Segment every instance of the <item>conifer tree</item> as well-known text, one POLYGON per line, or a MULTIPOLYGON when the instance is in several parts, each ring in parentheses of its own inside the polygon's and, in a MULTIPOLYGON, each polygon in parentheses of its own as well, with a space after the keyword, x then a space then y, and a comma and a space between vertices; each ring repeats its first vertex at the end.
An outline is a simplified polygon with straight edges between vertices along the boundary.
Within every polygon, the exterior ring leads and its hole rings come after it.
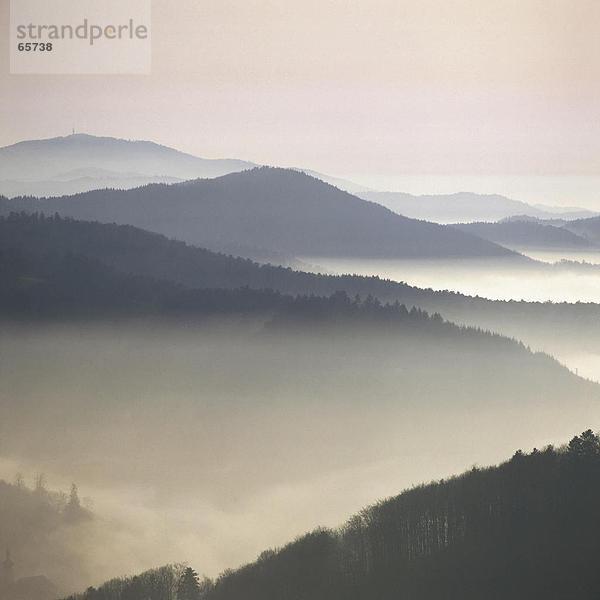
POLYGON ((177 596, 178 600, 199 600, 200 596, 200 587, 198 574, 190 567, 188 567, 184 570, 179 583, 177 596))

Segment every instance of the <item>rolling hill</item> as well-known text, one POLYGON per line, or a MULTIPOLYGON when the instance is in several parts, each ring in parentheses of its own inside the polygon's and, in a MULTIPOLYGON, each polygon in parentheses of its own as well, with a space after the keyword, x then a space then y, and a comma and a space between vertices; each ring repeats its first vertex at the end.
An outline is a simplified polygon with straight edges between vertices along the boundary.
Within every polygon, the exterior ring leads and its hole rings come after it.
MULTIPOLYGON (((234 159, 210 159, 200 158, 150 141, 127 140, 111 137, 102 137, 85 134, 74 134, 68 136, 37 140, 27 140, 0 149, 0 194, 10 197, 23 196, 43 197, 69 195, 105 188, 128 189, 154 183, 171 183, 188 179, 211 178, 256 167, 255 163, 234 159)), ((294 168, 351 193, 370 191, 365 187, 346 180, 306 169, 294 168)))
POLYGON ((561 600, 575 593, 578 598, 595 599, 600 592, 600 579, 595 558, 600 550, 600 519, 595 505, 600 499, 600 439, 589 430, 571 440, 568 447, 557 451, 552 447, 526 454, 518 450, 510 461, 493 468, 481 469, 476 467, 460 476, 412 489, 367 508, 336 530, 318 529, 281 548, 263 553, 257 561, 219 578, 206 597, 210 600, 270 600, 292 593, 294 598, 317 600, 409 597, 417 600, 438 599, 496 598, 561 600))
POLYGON ((132 225, 215 250, 228 250, 231 246, 263 249, 267 251, 298 257, 425 258, 473 258, 494 257, 523 261, 527 259, 500 246, 452 228, 402 217, 379 205, 360 199, 308 175, 292 170, 262 167, 209 180, 195 180, 173 185, 150 185, 130 190, 99 190, 67 197, 38 199, 24 197, 0 200, 0 215, 15 211, 55 213, 75 218, 132 225))
MULTIPOLYGON (((244 273, 290 274, 334 286, 342 280, 265 267, 200 250, 127 226, 105 225, 34 216, 16 216, 0 221, 0 302, 3 332, 2 351, 5 376, 0 387, 0 433, 5 444, 26 456, 40 446, 49 454, 81 465, 83 475, 93 463, 119 481, 130 481, 133 472, 144 487, 156 472, 156 464, 185 465, 183 470, 166 468, 159 485, 177 487, 189 479, 189 463, 197 473, 211 473, 202 482, 202 495, 216 477, 218 486, 249 473, 244 493, 260 478, 272 453, 263 449, 277 447, 275 478, 290 471, 290 459, 295 456, 314 473, 315 465, 331 461, 339 468, 361 456, 361 460, 425 451, 432 441, 414 423, 437 423, 436 444, 457 449, 453 424, 467 423, 480 436, 480 428, 492 423, 495 431, 513 431, 515 420, 539 424, 540 429, 564 424, 566 404, 570 418, 583 419, 597 406, 598 386, 575 376, 549 356, 531 351, 517 341, 444 322, 440 317, 394 304, 386 306, 373 299, 353 300, 346 294, 295 297, 263 289, 197 289, 140 275, 138 265, 159 263, 165 273, 178 264, 186 265, 183 273, 212 285, 230 263, 244 273), (241 420, 239 455, 222 445, 222 430, 231 431, 233 413, 241 420), (320 435, 313 439, 301 416, 309 406, 318 406, 320 435), (142 468, 139 454, 122 452, 126 443, 146 448, 147 466, 142 468), (13 393, 22 378, 40 388, 34 393, 13 393), (214 462, 224 451, 227 468, 219 475, 214 462), (256 419, 256 412, 283 415, 280 421, 256 419), (230 403, 231 412, 216 418, 211 403, 221 408, 230 403), (32 367, 26 372, 15 367, 25 358, 32 367), (308 445, 317 462, 305 462, 308 445), (56 331, 64 331, 71 343, 56 337, 56 331), (98 380, 104 391, 89 394, 98 380), (53 373, 51 385, 40 373, 53 373), (23 346, 16 342, 24 336, 30 340, 23 346), (27 439, 19 443, 26 423, 27 439), (128 257, 117 270, 120 255, 128 257), (216 270, 203 267, 203 259, 216 270), (249 439, 261 440, 254 448, 249 439)), ((153 598, 136 578, 137 587, 123 592, 126 600, 153 598)), ((368 278, 358 278, 362 285, 403 286, 368 278)), ((195 503, 198 488, 185 488, 183 493, 195 503)), ((265 593, 247 585, 248 594, 265 593)), ((120 587, 109 586, 114 599, 120 587)), ((89 583, 102 578, 90 574, 89 583)))
POLYGON ((588 239, 578 235, 566 228, 529 220, 525 221, 510 220, 494 223, 479 222, 471 223, 457 223, 452 226, 458 229, 512 249, 552 249, 589 250, 599 247, 588 239))
POLYGON ((397 213, 408 217, 442 223, 473 222, 491 222, 517 215, 523 215, 545 219, 559 218, 574 219, 594 216, 593 212, 578 208, 566 208, 537 205, 533 206, 521 201, 514 200, 497 194, 480 194, 465 192, 443 195, 421 195, 417 196, 399 192, 358 192, 359 196, 387 207, 397 213))
MULTIPOLYGON (((600 548, 600 520, 597 509, 600 498, 600 439, 589 429, 558 450, 551 446, 528 453, 517 451, 511 459, 496 467, 474 468, 461 475, 414 488, 363 509, 338 528, 318 528, 279 548, 265 550, 254 562, 191 586, 205 600, 278 600, 285 597, 300 600, 350 600, 410 598, 414 600, 467 599, 561 600, 572 597, 593 600, 600 594, 597 558, 600 548)), ((182 580, 182 569, 164 567, 172 576, 157 578, 152 570, 136 579, 123 578, 72 596, 68 600, 144 600, 162 589, 162 600, 175 600, 178 585, 164 591, 163 581, 182 580)))
MULTIPOLYGON (((292 295, 305 294, 327 296, 344 289, 349 295, 372 296, 384 302, 401 302, 409 307, 417 306, 431 313, 438 312, 451 321, 497 331, 553 352, 561 350, 569 340, 577 340, 577 346, 595 348, 600 341, 600 307, 591 303, 555 303, 494 301, 453 292, 422 289, 399 282, 373 277, 314 274, 271 265, 261 265, 249 260, 217 253, 130 226, 77 221, 69 219, 28 215, 14 215, 0 219, 0 251, 46 256, 71 254, 96 261, 120 272, 154 280, 166 280, 188 288, 214 288, 231 289, 246 287, 256 290, 269 289, 292 295)), ((540 265, 549 271, 555 268, 549 265, 540 265)))
POLYGON ((571 221, 563 226, 564 228, 573 233, 588 240, 591 244, 600 244, 600 217, 591 217, 593 218, 588 218, 571 221))
POLYGON ((77 191, 84 189, 94 189, 88 186, 107 187, 104 174, 90 176, 89 171, 109 171, 111 180, 127 185, 127 178, 133 174, 138 181, 146 179, 143 183, 150 183, 154 178, 165 177, 185 179, 214 177, 254 167, 254 163, 233 159, 208 159, 196 157, 150 141, 134 141, 108 137, 101 137, 84 134, 75 134, 67 136, 47 139, 23 141, 10 146, 0 148, 0 193, 11 196, 17 193, 25 195, 36 194, 44 189, 44 181, 52 186, 44 195, 77 191), (88 171, 85 175, 86 181, 77 181, 82 176, 79 170, 88 171), (70 177, 65 178, 63 174, 73 172, 70 177))
POLYGON ((40 197, 69 195, 99 189, 109 188, 116 189, 129 189, 155 183, 175 183, 183 180, 179 178, 166 176, 153 176, 136 173, 123 173, 101 169, 86 169, 82 168, 73 170, 50 179, 36 181, 0 180, 0 193, 8 197, 14 197, 23 195, 40 197))

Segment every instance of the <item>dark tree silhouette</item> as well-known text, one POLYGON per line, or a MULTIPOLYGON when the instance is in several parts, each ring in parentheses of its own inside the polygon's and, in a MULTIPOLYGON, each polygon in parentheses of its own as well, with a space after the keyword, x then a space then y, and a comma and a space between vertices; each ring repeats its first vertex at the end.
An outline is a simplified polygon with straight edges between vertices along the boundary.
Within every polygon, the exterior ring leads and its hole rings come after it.
POLYGON ((183 572, 180 579, 178 587, 177 596, 178 600, 199 600, 201 596, 200 590, 199 575, 191 567, 187 567, 183 572))
MULTIPOLYGON (((201 594, 207 600, 395 600, 399 598, 414 600, 507 600, 562 600, 569 598, 596 600, 600 595, 600 460, 600 438, 588 429, 560 450, 551 446, 528 453, 517 451, 509 461, 493 468, 474 468, 460 476, 417 487, 364 509, 336 530, 317 529, 280 548, 263 552, 255 562, 224 573, 201 594)), ((147 600, 144 595, 128 596, 107 593, 97 597, 102 600, 147 600)), ((192 571, 179 581, 189 580, 194 594, 198 590, 196 574, 192 571)), ((91 600, 96 598, 86 593, 70 600, 91 600)))
MULTIPOLYGON (((600 309, 596 303, 551 303, 504 301, 493 301, 452 292, 417 288, 406 284, 373 277, 320 275, 269 265, 260 265, 247 259, 233 257, 200 248, 131 226, 80 221, 53 215, 14 213, 0 218, 0 275, 3 281, 10 277, 18 278, 19 286, 10 292, 14 302, 33 310, 40 306, 29 298, 34 292, 42 294, 44 286, 44 269, 38 276, 27 273, 42 256, 48 265, 62 263, 62 270, 76 269, 80 273, 101 263, 127 275, 153 281, 164 280, 188 288, 275 290, 284 294, 329 296, 339 290, 345 290, 350 297, 371 295, 383 302, 398 302, 409 307, 416 305, 432 314, 438 312, 448 319, 526 339, 530 336, 544 335, 549 329, 590 340, 600 340, 600 309)), ((164 293, 164 287, 146 285, 145 293, 134 298, 139 311, 155 304, 157 297, 164 293)), ((105 296, 102 292, 102 276, 98 274, 100 284, 90 287, 100 302, 105 296)), ((73 311, 78 306, 71 306, 68 310, 73 311)))

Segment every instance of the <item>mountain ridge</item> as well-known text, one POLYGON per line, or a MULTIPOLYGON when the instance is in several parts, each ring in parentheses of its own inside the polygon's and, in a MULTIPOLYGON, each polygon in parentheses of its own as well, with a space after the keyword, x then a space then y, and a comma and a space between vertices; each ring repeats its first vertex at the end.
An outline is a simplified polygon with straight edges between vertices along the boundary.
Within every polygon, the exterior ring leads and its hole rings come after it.
POLYGON ((213 177, 236 171, 254 167, 256 163, 235 159, 209 159, 197 157, 179 150, 147 140, 129 140, 104 136, 95 136, 87 134, 72 134, 72 135, 36 140, 26 140, 0 149, 0 180, 7 180, 29 181, 34 171, 36 180, 48 179, 62 172, 67 172, 74 169, 94 167, 115 171, 133 171, 150 177, 173 176, 188 179, 196 177, 213 177))
MULTIPOLYGON (((196 156, 150 140, 134 140, 81 133, 35 140, 26 140, 0 148, 0 194, 10 197, 34 195, 39 197, 68 195, 97 189, 110 188, 128 189, 155 182, 203 178, 210 178, 259 166, 254 162, 232 158, 207 159, 196 156), (91 177, 84 181, 79 178, 61 179, 60 175, 81 170, 96 171, 107 171, 112 174, 107 182, 107 176, 91 177), (149 164, 136 162, 136 155, 141 151, 145 154, 158 154, 160 159, 149 164), (118 163, 103 155, 98 155, 98 151, 108 144, 119 159, 118 163), (70 146, 77 150, 75 154, 64 157, 64 163, 58 163, 56 154, 65 153, 70 146), (131 161, 138 170, 127 168, 131 161), (132 169, 136 181, 130 181, 132 169), (46 169, 39 170, 40 164, 46 164, 46 169), (22 164, 17 163, 20 156, 22 164)), ((352 193, 369 189, 352 182, 308 169, 289 167, 305 173, 352 193)))
POLYGON ((413 258, 460 257, 499 257, 523 261, 529 260, 507 249, 467 233, 459 232, 449 227, 402 217, 375 203, 363 200, 311 176, 292 170, 273 167, 261 167, 210 179, 196 179, 174 184, 153 184, 128 190, 97 190, 65 197, 36 199, 23 197, 0 200, 0 214, 18 211, 57 213, 81 219, 129 224, 215 250, 221 250, 232 243, 242 246, 260 246, 274 252, 298 257, 319 256, 413 258))
MULTIPOLYGON (((597 304, 577 303, 508 302, 468 296, 454 292, 419 288, 403 283, 380 278, 354 275, 330 275, 304 272, 273 265, 261 265, 248 259, 230 256, 194 246, 128 225, 105 224, 60 218, 15 214, 0 218, 0 250, 34 251, 46 255, 55 252, 70 253, 94 259, 122 272, 159 280, 168 280, 188 288, 217 288, 232 289, 242 287, 277 290, 285 294, 330 295, 343 289, 351 296, 374 297, 384 302, 401 302, 409 307, 417 306, 431 313, 439 312, 450 321, 496 331, 555 352, 564 347, 564 341, 576 335, 579 345, 588 344, 595 348, 600 341, 600 308, 597 304), (553 330, 552 340, 548 340, 547 330, 553 330)), ((541 265, 550 272, 555 266, 541 265)))
POLYGON ((518 215, 524 215, 541 218, 565 218, 574 219, 597 214, 592 211, 576 208, 564 209, 542 205, 533 205, 497 194, 480 194, 472 192, 459 192, 451 194, 431 194, 415 195, 402 192, 377 192, 359 192, 358 196, 381 204, 400 214, 414 218, 420 218, 441 223, 476 222, 482 221, 486 222, 495 221, 518 215))
POLYGON ((507 220, 494 223, 485 222, 457 223, 452 226, 463 231, 477 235, 483 238, 513 249, 580 249, 587 250, 600 249, 598 245, 586 238, 573 232, 564 226, 554 226, 543 221, 519 220, 507 220))

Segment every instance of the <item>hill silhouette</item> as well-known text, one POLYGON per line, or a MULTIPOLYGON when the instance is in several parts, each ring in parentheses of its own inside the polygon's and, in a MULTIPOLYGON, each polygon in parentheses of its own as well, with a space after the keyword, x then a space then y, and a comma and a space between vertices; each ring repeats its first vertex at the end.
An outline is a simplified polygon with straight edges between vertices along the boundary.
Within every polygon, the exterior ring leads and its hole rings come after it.
MULTIPOLYGON (((439 312, 448 320, 496 331, 532 344, 543 340, 549 350, 562 347, 565 338, 576 338, 579 345, 588 343, 593 347, 600 339, 600 308, 595 304, 542 303, 538 302, 494 301, 453 292, 422 289, 402 283, 373 277, 313 274, 276 266, 258 264, 249 260, 217 253, 130 226, 89 222, 39 215, 15 214, 0 218, 0 250, 45 256, 70 254, 99 262, 120 272, 154 280, 167 280, 187 288, 213 288, 232 289, 246 287, 256 290, 272 289, 284 294, 329 296, 343 289, 351 298, 357 294, 364 298, 370 295, 384 302, 399 302, 409 307, 417 306, 431 313, 439 312)), ((145 300, 153 298, 149 290, 145 300)))
MULTIPOLYGON (((0 149, 0 194, 10 197, 29 195, 41 197, 69 195, 103 188, 128 189, 154 183, 171 183, 188 179, 211 178, 256 167, 256 163, 235 159, 207 159, 188 154, 150 141, 138 140, 128 140, 84 134, 75 134, 67 136, 37 140, 26 140, 0 149)), ((351 193, 364 192, 369 190, 351 181, 306 169, 294 168, 351 193)))
POLYGON ((75 134, 62 137, 24 141, 8 146, 0 148, 0 180, 16 180, 22 183, 56 178, 64 180, 64 173, 80 169, 101 169, 123 174, 128 172, 148 176, 168 176, 186 179, 201 177, 213 177, 253 167, 254 163, 233 159, 205 159, 190 155, 150 141, 128 140, 109 137, 102 137, 85 134, 75 134))
POLYGON ((585 238, 594 244, 600 244, 600 217, 590 217, 592 218, 587 218, 575 220, 564 225, 564 228, 577 235, 585 238))
POLYGON ((382 192, 369 191, 357 193, 361 197, 379 203, 398 213, 409 217, 443 223, 470 222, 490 222, 518 215, 547 219, 557 218, 576 219, 594 216, 594 212, 579 208, 567 208, 538 205, 533 205, 496 194, 479 194, 471 192, 461 192, 449 194, 414 195, 401 192, 382 192))
POLYGON ((19 211, 54 213, 81 219, 132 225, 212 249, 223 250, 231 246, 256 247, 293 256, 366 257, 406 258, 495 257, 526 261, 523 257, 495 244, 452 228, 402 217, 379 205, 360 199, 308 175, 294 170, 262 167, 209 180, 197 180, 171 185, 155 184, 129 190, 98 190, 66 197, 40 199, 28 198, 4 199, 0 201, 0 214, 19 211))
POLYGON ((574 233, 565 227, 557 226, 543 222, 528 220, 511 220, 494 223, 479 222, 471 223, 456 223, 453 227, 510 248, 555 249, 578 249, 582 250, 598 248, 596 244, 581 236, 574 233))
MULTIPOLYGON (((337 529, 319 528, 282 547, 264 551, 255 562, 223 573, 215 580, 196 585, 197 598, 209 600, 277 600, 284 598, 319 600, 411 598, 415 600, 466 599, 562 600, 573 597, 592 600, 600 595, 600 576, 596 565, 600 546, 600 517, 596 508, 600 499, 600 439, 589 429, 561 448, 549 447, 526 454, 519 449, 509 461, 492 468, 473 468, 461 475, 414 488, 365 508, 337 529)), ((72 596, 68 600, 144 600, 152 595, 156 580, 150 572, 139 577, 136 590, 130 577, 72 596)), ((178 570, 167 566, 170 582, 182 576, 178 570)), ((174 585, 160 599, 173 600, 178 586, 174 585)))

